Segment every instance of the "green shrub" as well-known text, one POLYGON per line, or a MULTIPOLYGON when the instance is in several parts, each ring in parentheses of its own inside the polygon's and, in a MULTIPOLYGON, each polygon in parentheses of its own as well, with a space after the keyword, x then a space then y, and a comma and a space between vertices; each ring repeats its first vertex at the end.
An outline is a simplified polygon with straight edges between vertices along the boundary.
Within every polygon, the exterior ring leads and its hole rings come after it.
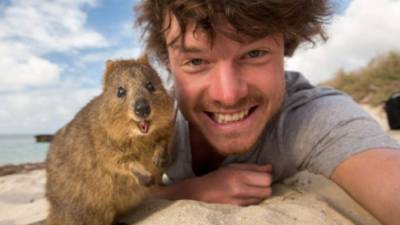
POLYGON ((385 102, 393 92, 400 91, 400 52, 394 51, 374 59, 366 66, 358 70, 347 72, 340 70, 336 73, 334 78, 319 85, 322 86, 329 86, 347 93, 353 97, 357 102, 376 106, 385 102))

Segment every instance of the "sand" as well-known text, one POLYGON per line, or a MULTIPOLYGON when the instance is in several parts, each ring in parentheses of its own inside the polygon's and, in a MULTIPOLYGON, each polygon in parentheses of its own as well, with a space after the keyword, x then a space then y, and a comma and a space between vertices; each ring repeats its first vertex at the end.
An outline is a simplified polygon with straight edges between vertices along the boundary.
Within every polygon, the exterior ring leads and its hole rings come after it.
MULTIPOLYGON (((188 200, 170 201, 159 199, 150 199, 146 201, 133 211, 123 220, 131 224, 150 225, 183 225, 237 225, 248 224, 255 225, 259 224, 268 225, 351 225, 355 224, 372 225, 379 225, 381 224, 335 184, 322 176, 303 171, 279 184, 273 186, 273 196, 256 206, 242 207, 229 205, 211 204, 188 200)), ((47 214, 48 206, 44 196, 45 173, 43 169, 4 176, 0 176, 0 225, 25 225, 29 224, 42 225, 47 214)), ((390 135, 400 141, 400 132, 389 131, 382 109, 368 106, 362 106, 372 114, 390 135)))
POLYGON ((43 169, 30 172, 5 176, 0 177, 0 225, 23 225, 44 219, 47 215, 47 203, 44 196, 45 186, 45 172, 43 169))
MULTIPOLYGON (((321 176, 312 174, 304 171, 286 180, 282 183, 273 186, 274 196, 255 206, 243 207, 230 205, 210 204, 190 200, 170 201, 159 199, 149 199, 132 212, 124 221, 130 224, 151 225, 180 225, 184 224, 197 225, 235 225, 250 224, 255 225, 259 224, 268 225, 351 225, 355 224, 376 225, 380 224, 338 187, 333 183, 321 176)), ((46 218, 48 206, 44 196, 45 170, 38 170, 27 173, 11 175, 0 177, 0 225, 22 225, 33 224, 42 225, 41 221, 46 218)))

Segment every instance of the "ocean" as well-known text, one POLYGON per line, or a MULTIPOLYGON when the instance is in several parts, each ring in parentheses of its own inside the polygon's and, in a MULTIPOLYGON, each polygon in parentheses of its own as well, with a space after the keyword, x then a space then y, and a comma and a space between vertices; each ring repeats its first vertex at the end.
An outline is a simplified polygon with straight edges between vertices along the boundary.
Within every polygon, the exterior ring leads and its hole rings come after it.
POLYGON ((49 143, 37 143, 33 135, 0 135, 0 165, 11 164, 19 164, 31 162, 42 162, 45 160, 49 145, 49 143))

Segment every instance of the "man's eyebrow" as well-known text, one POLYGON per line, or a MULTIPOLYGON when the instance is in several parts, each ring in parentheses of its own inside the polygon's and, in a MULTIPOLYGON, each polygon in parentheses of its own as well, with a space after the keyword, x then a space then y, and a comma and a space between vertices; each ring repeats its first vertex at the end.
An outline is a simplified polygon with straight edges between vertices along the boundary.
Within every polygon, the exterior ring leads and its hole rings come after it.
POLYGON ((183 46, 181 42, 177 40, 172 40, 167 46, 178 50, 183 53, 196 53, 203 52, 203 50, 201 48, 188 46, 183 46))
POLYGON ((199 48, 193 47, 187 47, 177 46, 177 48, 180 52, 185 53, 199 53, 203 52, 203 50, 199 48))

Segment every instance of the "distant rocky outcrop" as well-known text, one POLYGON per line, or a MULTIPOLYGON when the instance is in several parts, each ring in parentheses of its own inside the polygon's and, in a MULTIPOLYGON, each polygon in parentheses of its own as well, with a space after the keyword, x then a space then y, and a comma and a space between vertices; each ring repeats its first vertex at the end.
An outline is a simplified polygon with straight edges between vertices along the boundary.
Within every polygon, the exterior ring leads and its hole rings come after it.
POLYGON ((45 167, 45 163, 43 162, 39 162, 41 163, 28 163, 17 165, 12 164, 8 164, 1 166, 0 167, 0 176, 10 175, 12 174, 19 173, 23 173, 28 172, 34 170, 40 169, 44 169, 45 167))
POLYGON ((46 134, 42 134, 38 135, 35 135, 36 142, 51 142, 51 139, 52 141, 54 135, 46 134))

